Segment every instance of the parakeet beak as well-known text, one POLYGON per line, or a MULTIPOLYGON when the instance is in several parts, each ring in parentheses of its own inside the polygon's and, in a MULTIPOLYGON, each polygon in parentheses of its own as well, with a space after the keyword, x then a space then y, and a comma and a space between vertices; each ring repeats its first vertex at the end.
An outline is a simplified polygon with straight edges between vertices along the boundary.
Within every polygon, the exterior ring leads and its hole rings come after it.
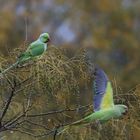
POLYGON ((126 115, 128 112, 128 107, 123 114, 124 115, 126 115))
POLYGON ((48 43, 48 45, 49 45, 51 41, 49 37, 46 43, 48 43))
POLYGON ((50 42, 50 38, 48 38, 47 42, 50 42))
POLYGON ((50 38, 48 38, 47 41, 43 42, 45 43, 49 43, 50 42, 50 38))

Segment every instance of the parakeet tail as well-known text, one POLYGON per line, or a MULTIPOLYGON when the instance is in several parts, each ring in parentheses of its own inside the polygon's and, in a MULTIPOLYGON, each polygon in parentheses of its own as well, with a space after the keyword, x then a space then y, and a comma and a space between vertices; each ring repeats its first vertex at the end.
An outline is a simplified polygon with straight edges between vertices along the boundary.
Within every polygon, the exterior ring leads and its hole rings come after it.
POLYGON ((17 61, 17 62, 13 64, 9 67, 1 72, 0 75, 1 77, 1 75, 6 73, 7 72, 11 69, 15 67, 19 64, 19 61, 17 61))
POLYGON ((63 133, 68 129, 73 126, 81 126, 81 122, 85 119, 81 119, 81 120, 68 124, 65 126, 59 128, 57 134, 58 135, 63 133))
POLYGON ((65 132, 69 127, 69 125, 67 126, 65 126, 58 129, 57 134, 58 135, 59 135, 65 132))

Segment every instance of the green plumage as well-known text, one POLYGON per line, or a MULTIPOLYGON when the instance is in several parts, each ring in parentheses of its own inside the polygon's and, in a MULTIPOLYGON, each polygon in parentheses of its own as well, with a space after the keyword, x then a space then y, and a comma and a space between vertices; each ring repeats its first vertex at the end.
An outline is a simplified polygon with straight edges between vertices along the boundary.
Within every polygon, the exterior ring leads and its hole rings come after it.
POLYGON ((43 43, 38 40, 34 42, 33 42, 26 51, 26 52, 23 53, 19 56, 17 61, 20 63, 28 60, 34 57, 36 57, 42 54, 43 54, 43 53, 45 50, 45 45, 47 45, 43 43))
POLYGON ((44 33, 40 35, 38 39, 29 45, 26 51, 19 56, 16 63, 13 64, 9 67, 0 73, 1 75, 5 73, 11 69, 15 67, 20 64, 24 63, 29 60, 33 58, 35 58, 42 55, 47 49, 47 43, 49 40, 49 35, 48 33, 44 33))
MULTIPOLYGON (((93 113, 89 115, 84 118, 73 123, 70 125, 79 125, 83 124, 81 125, 86 125, 94 121, 99 121, 100 123, 104 123, 109 120, 111 119, 115 119, 120 117, 122 114, 123 112, 119 109, 122 107, 126 107, 123 105, 115 105, 112 109, 112 107, 107 109, 101 110, 93 113)), ((124 112, 125 114, 125 109, 124 112)))
POLYGON ((93 90, 95 95, 94 98, 94 112, 87 116, 66 126, 57 133, 59 134, 63 132, 71 126, 84 126, 89 124, 93 122, 105 123, 111 119, 117 119, 124 115, 126 113, 128 109, 127 106, 126 106, 122 104, 115 105, 113 101, 113 92, 112 87, 110 81, 109 81, 107 76, 104 72, 104 71, 98 68, 98 69, 95 70, 95 79, 93 83, 93 90))
POLYGON ((101 123, 101 124, 106 122, 111 119, 116 119, 122 116, 122 113, 125 113, 125 111, 126 110, 122 109, 127 107, 123 105, 116 105, 112 108, 113 107, 106 109, 102 110, 95 112, 94 112, 80 120, 79 120, 68 125, 64 126, 64 128, 59 130, 58 133, 59 134, 63 132, 72 126, 80 126, 78 127, 89 125, 90 123, 97 122, 101 123))

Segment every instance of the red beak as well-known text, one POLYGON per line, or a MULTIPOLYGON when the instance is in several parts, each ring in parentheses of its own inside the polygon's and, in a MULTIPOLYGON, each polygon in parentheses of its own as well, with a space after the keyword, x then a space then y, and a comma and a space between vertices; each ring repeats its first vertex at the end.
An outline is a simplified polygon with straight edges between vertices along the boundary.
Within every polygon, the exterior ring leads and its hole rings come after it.
POLYGON ((48 40, 44 43, 50 43, 50 39, 48 37, 48 40))
POLYGON ((50 38, 49 37, 47 42, 51 42, 50 38))
POLYGON ((46 43, 50 44, 51 41, 49 37, 46 43))

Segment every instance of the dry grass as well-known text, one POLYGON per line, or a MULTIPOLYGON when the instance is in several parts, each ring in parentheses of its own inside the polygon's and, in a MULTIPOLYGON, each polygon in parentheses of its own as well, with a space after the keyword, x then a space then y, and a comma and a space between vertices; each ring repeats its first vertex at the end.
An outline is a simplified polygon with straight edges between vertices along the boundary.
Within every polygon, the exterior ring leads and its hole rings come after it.
MULTIPOLYGON (((15 77, 17 82, 20 82, 28 77, 32 77, 32 80, 25 85, 23 85, 23 89, 19 93, 14 99, 5 117, 5 121, 12 116, 23 110, 23 104, 25 104, 28 97, 30 95, 32 99, 33 107, 30 114, 40 113, 49 111, 54 110, 58 110, 64 108, 75 108, 81 105, 92 103, 92 97, 90 84, 92 79, 90 79, 90 75, 88 73, 87 65, 85 62, 85 56, 83 51, 79 52, 75 57, 71 58, 65 57, 63 50, 57 49, 59 48, 52 47, 40 59, 30 61, 27 65, 21 68, 10 70, 5 76, 12 81, 13 77, 15 77), (83 99, 83 93, 80 92, 86 87, 86 94, 83 99)), ((128 114, 119 120, 111 120, 104 124, 100 128, 92 124, 89 126, 80 128, 78 127, 73 127, 61 135, 56 137, 57 139, 64 140, 139 140, 140 138, 139 131, 140 133, 140 125, 139 121, 140 115, 140 85, 138 85, 124 94, 121 90, 116 88, 114 97, 115 103, 122 103, 128 106, 129 110, 128 114)), ((69 122, 73 122, 81 118, 92 111, 92 107, 90 108, 86 108, 81 111, 78 110, 73 112, 64 112, 60 114, 56 114, 31 120, 47 126, 50 129, 57 125, 69 122)), ((3 134, 5 140, 9 139, 9 135, 11 138, 11 140, 15 140, 22 139, 30 140, 35 139, 30 136, 24 134, 16 133, 17 132, 11 133, 8 132, 3 134)), ((1 95, 0 102, 2 108, 4 100, 8 94, 9 86, 4 77, 1 81, 1 95)), ((31 132, 40 133, 44 130, 36 126, 29 126, 25 124, 24 127, 30 129, 31 132)), ((9 62, 2 58, 2 62, 1 65, 2 67, 6 66, 9 62)), ((52 139, 52 136, 49 137, 37 138, 37 140, 41 140, 52 139)), ((11 57, 13 59, 9 60, 12 62, 16 59, 11 57)))

